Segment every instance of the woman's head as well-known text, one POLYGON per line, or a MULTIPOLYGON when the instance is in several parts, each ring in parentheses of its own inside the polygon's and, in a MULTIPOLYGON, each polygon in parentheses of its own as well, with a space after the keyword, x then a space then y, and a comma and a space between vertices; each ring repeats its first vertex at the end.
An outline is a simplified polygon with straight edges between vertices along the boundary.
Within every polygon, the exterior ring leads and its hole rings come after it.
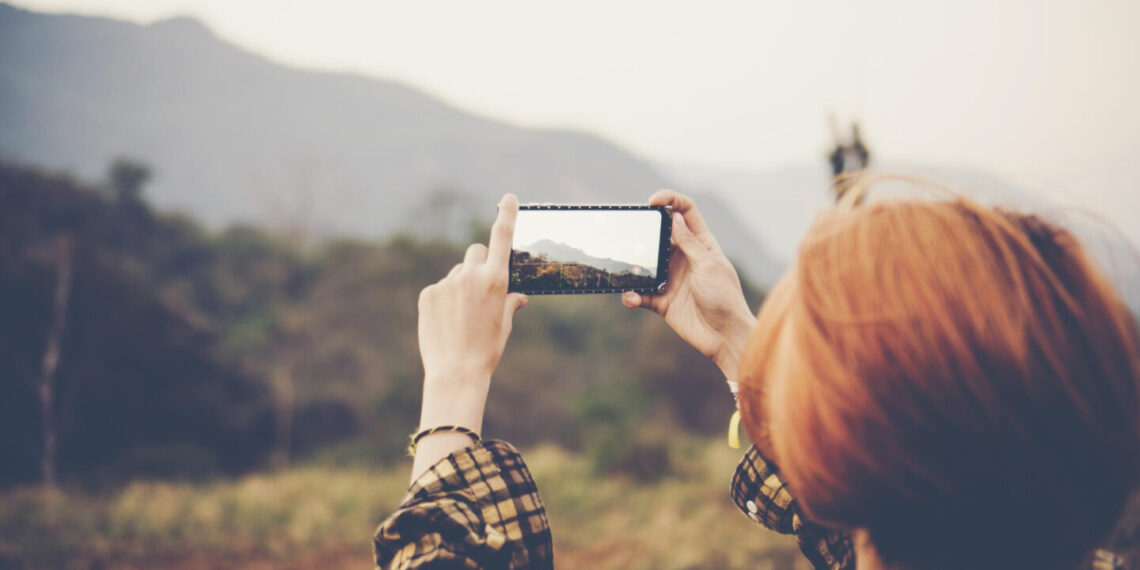
POLYGON ((766 302, 741 367, 741 410, 752 439, 766 441, 790 486, 808 513, 819 522, 867 531, 882 560, 901 567, 956 568, 1015 563, 1019 567, 1072 567, 1110 528, 1140 475, 1140 395, 1136 327, 1111 287, 1090 264, 1072 235, 1033 217, 996 211, 964 199, 948 201, 897 201, 832 211, 818 220, 801 247, 797 264, 766 302))

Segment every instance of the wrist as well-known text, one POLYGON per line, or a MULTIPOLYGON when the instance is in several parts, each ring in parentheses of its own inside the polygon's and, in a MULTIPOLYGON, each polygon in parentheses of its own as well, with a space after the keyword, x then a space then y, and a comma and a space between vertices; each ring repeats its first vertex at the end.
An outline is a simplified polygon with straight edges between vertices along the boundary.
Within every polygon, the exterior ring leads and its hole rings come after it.
POLYGON ((727 328, 721 344, 714 355, 713 360, 728 381, 734 382, 738 380, 738 365, 747 345, 747 340, 756 321, 755 317, 749 313, 741 313, 735 318, 731 326, 727 328))
MULTIPOLYGON (((481 434, 483 415, 491 376, 458 373, 442 375, 425 374, 419 430, 444 425, 454 425, 464 427, 481 434)), ((417 445, 411 478, 413 482, 429 468, 442 458, 472 445, 472 439, 464 434, 452 432, 441 432, 424 437, 417 445)))
POLYGON ((422 474, 445 457, 477 445, 472 438, 465 434, 454 432, 439 432, 423 437, 416 446, 411 475, 411 482, 415 482, 422 474))
POLYGON ((425 370, 424 379, 425 392, 430 388, 441 392, 481 390, 485 392, 488 390, 493 370, 484 371, 482 367, 453 365, 449 366, 432 367, 425 370))
POLYGON ((445 376, 433 375, 425 376, 419 428, 424 429, 441 425, 456 425, 470 429, 478 433, 481 432, 482 423, 490 381, 490 375, 477 375, 471 374, 463 376, 457 374, 445 376))

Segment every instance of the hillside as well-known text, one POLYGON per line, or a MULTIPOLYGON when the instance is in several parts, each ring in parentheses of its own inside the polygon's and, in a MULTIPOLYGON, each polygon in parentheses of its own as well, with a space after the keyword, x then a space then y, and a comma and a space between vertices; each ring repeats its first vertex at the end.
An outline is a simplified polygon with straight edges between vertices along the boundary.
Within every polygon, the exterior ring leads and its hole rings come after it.
POLYGON ((560 242, 544 239, 519 249, 528 252, 535 257, 543 256, 550 261, 582 264, 607 271, 611 273, 649 273, 648 269, 637 265, 608 258, 600 258, 592 256, 581 250, 560 242))
MULTIPOLYGON (((0 156, 94 178, 115 157, 126 156, 151 165, 158 173, 150 196, 160 209, 181 209, 213 225, 245 220, 300 228, 307 233, 380 237, 401 231, 466 237, 470 220, 487 221, 501 192, 515 192, 525 201, 638 203, 668 183, 651 164, 601 138, 582 132, 523 128, 467 113, 404 84, 356 75, 297 69, 280 65, 221 40, 199 22, 181 17, 144 26, 105 18, 40 14, 0 3, 0 117, 0 156)), ((755 281, 770 283, 778 267, 729 209, 709 195, 701 199, 725 249, 755 281)))

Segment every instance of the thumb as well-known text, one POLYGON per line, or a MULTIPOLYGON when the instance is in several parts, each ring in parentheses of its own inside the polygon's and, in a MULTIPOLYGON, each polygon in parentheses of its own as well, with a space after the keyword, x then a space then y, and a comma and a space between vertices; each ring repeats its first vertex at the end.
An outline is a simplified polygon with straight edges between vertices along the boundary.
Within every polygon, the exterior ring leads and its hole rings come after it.
POLYGON ((674 214, 673 225, 673 241, 690 260, 708 253, 708 249, 694 233, 690 229, 685 222, 683 216, 679 214, 674 214))
POLYGON ((646 308, 659 314, 663 314, 663 295, 658 295, 648 294, 644 295, 631 291, 627 291, 622 294, 621 300, 623 305, 627 308, 646 308))
POLYGON ((507 319, 510 317, 521 308, 525 307, 528 302, 528 298, 525 294, 519 293, 509 293, 506 302, 504 310, 504 315, 507 319))

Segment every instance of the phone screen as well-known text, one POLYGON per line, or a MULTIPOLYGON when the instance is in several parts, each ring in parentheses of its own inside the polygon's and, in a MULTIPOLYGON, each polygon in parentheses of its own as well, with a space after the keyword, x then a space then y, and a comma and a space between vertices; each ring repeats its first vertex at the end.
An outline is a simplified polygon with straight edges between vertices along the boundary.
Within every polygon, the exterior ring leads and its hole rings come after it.
POLYGON ((671 229, 670 208, 662 206, 589 206, 567 205, 522 205, 516 221, 510 268, 510 290, 532 294, 613 293, 631 290, 646 293, 663 292, 665 288, 671 229))

